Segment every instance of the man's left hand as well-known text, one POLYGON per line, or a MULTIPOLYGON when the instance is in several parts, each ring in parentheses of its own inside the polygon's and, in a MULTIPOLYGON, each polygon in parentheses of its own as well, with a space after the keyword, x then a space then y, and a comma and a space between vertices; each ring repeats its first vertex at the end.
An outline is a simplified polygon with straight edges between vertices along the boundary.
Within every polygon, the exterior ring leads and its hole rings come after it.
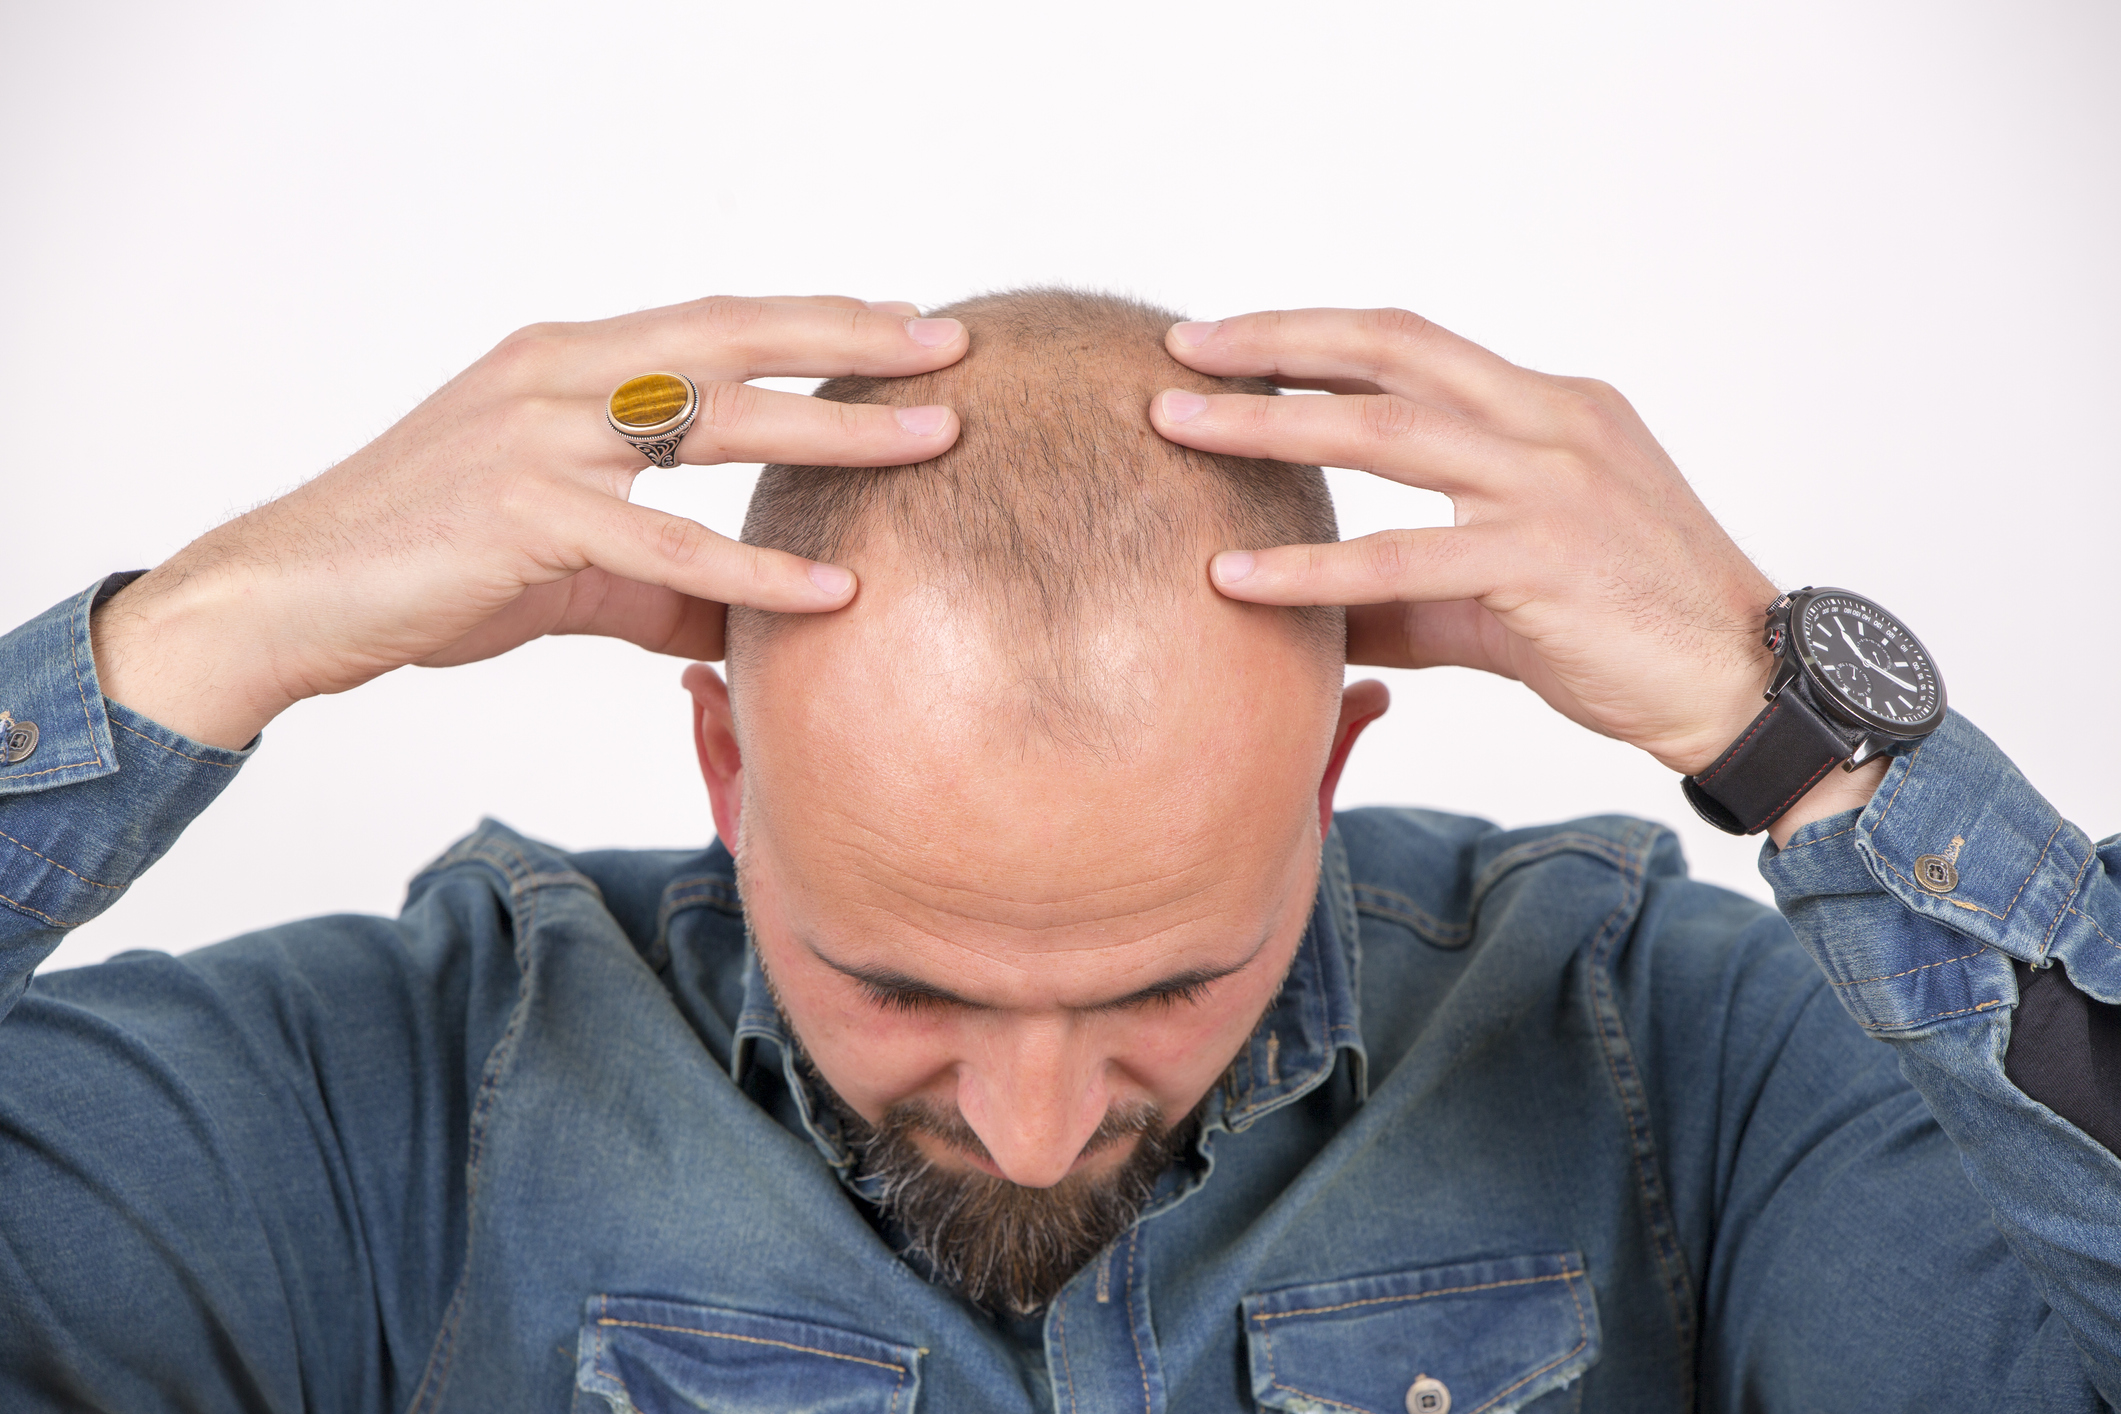
MULTIPOLYGON (((1628 402, 1607 384, 1528 371, 1406 311, 1320 309, 1261 313, 1171 329, 1165 344, 1175 358, 1209 375, 1265 377, 1284 387, 1327 391, 1332 397, 1207 396, 1171 389, 1153 400, 1151 420, 1165 438, 1206 451, 1358 469, 1448 495, 1456 509, 1454 526, 1388 531, 1341 543, 1224 552, 1211 572, 1224 595, 1265 604, 1347 604, 1350 662, 1399 667, 1470 666, 1522 681, 1574 722, 1642 748, 1674 771, 1696 774, 1716 758, 1758 713, 1774 661, 1762 641, 1764 612, 1778 592, 1709 514, 1628 402)), ((1833 809, 1863 803, 1876 772, 1821 783, 1833 809)))

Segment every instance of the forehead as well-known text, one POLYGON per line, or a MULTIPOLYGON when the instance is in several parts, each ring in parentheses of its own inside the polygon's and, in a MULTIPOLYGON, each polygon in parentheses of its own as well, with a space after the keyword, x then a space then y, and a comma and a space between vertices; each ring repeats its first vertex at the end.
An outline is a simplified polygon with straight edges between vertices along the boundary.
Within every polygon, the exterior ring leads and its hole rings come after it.
POLYGON ((1051 695, 990 618, 964 614, 947 588, 925 583, 883 548, 848 555, 864 586, 848 611, 785 625, 745 661, 737 694, 745 774, 744 852, 754 873, 770 872, 783 907, 810 915, 814 927, 965 941, 987 951, 1069 951, 1257 927, 1315 855, 1316 792, 1337 710, 1338 681, 1282 623, 1204 591, 1203 603, 1181 598, 1101 623, 1079 688, 1103 704, 1099 729, 1055 719, 1051 695))

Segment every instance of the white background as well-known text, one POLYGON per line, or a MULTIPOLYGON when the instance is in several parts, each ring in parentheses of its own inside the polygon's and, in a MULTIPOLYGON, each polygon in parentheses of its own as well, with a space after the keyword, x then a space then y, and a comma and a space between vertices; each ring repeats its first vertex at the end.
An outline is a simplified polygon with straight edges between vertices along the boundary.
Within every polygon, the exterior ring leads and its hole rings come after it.
MULTIPOLYGON (((711 293, 840 292, 934 304, 985 288, 1051 280, 1136 293, 1204 317, 1286 304, 1405 305, 1536 368, 1606 377, 1633 399, 1734 535, 1777 581, 1855 587, 1908 617, 1939 659, 1953 699, 2095 836, 2121 826, 2121 765, 2110 739, 2121 669, 2112 645, 2121 425, 2121 11, 2104 0, 1567 4, 1350 0, 1340 4, 694 4, 6 5, 0 47, 0 621, 18 622, 110 570, 143 565, 356 449, 510 329, 537 319, 595 317, 711 293)), ((487 812, 564 846, 698 845, 711 834, 673 660, 575 638, 448 673, 412 670, 288 713, 226 796, 118 906, 64 945, 54 966, 140 945, 176 949, 322 910, 394 910, 407 875, 487 812)), ((1655 763, 1568 725, 1515 685, 1451 670, 1389 675, 1398 705, 1355 754, 1342 802, 1431 803, 1516 824, 1617 809, 1677 825, 1697 873, 1760 895, 1753 846, 1698 826, 1655 763)), ((649 472, 637 496, 735 532, 753 468, 649 472)), ((1337 473, 1344 534, 1442 519, 1437 497, 1337 473)))

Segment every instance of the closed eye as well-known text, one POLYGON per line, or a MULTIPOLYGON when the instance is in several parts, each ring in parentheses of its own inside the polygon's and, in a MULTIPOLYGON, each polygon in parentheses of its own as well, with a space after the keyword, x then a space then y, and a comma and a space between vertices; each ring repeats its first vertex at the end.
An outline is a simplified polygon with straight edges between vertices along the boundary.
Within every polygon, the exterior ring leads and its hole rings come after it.
POLYGON ((1184 1005, 1194 1005, 1204 1000, 1209 990, 1212 978, 1194 978, 1173 981, 1116 1001, 1089 1009, 1096 1011, 1132 1011, 1152 1007, 1167 1010, 1184 1005))
MULTIPOLYGON (((928 988, 916 983, 889 982, 854 976, 852 980, 867 1003, 881 1010, 910 1015, 968 1006, 964 1000, 937 989, 928 988)), ((1110 1002, 1083 1008, 1093 1012, 1130 1012, 1153 1007, 1166 1010, 1185 1005, 1195 1005, 1205 1000, 1214 977, 1180 978, 1110 1002)))
POLYGON ((960 1001, 939 991, 916 986, 887 984, 863 978, 854 978, 855 984, 867 1002, 880 1009, 903 1014, 916 1014, 961 1005, 960 1001))

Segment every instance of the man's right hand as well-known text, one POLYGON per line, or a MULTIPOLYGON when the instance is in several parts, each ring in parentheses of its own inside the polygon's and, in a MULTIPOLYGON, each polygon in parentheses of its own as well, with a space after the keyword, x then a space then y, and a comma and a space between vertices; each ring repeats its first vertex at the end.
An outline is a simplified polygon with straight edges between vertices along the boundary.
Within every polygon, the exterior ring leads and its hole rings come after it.
POLYGON ((690 520, 628 504, 628 491, 646 459, 605 424, 605 399, 622 380, 653 369, 684 373, 699 385, 701 409, 678 453, 680 461, 879 466, 927 461, 955 442, 959 422, 948 408, 840 404, 746 386, 755 376, 913 375, 957 362, 968 343, 956 320, 919 320, 913 306, 818 297, 761 300, 714 298, 588 324, 537 324, 514 334, 367 447, 296 491, 215 529, 112 598, 98 612, 93 631, 98 672, 106 696, 206 744, 239 749, 283 709, 308 696, 344 691, 409 662, 443 666, 491 657, 547 633, 595 633, 694 658, 720 658, 724 604, 738 603, 780 612, 835 610, 855 592, 851 572, 727 539, 690 520))

